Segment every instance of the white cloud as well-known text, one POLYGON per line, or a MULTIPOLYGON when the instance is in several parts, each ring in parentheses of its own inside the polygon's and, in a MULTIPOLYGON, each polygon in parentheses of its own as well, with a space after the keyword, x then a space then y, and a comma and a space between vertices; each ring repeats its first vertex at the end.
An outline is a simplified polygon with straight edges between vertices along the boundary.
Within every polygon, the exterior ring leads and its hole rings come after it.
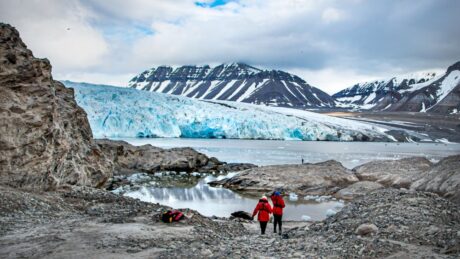
POLYGON ((340 21, 344 19, 345 18, 345 14, 341 11, 337 9, 333 8, 326 8, 322 13, 322 20, 326 23, 331 23, 340 21))
POLYGON ((37 57, 46 57, 50 60, 54 68, 59 71, 72 70, 85 70, 94 68, 97 65, 103 65, 105 57, 109 54, 109 48, 107 43, 101 33, 87 22, 90 17, 88 11, 76 1, 2 1, 0 10, 0 15, 5 22, 10 23, 18 29, 23 40, 34 53, 37 57))
POLYGON ((255 66, 292 71, 303 77, 306 81, 330 93, 360 81, 396 72, 403 73, 434 67, 446 67, 460 58, 459 43, 460 2, 453 1, 446 3, 434 0, 424 0, 419 4, 410 2, 410 11, 405 10, 408 3, 399 1, 323 0, 238 0, 213 8, 196 6, 196 0, 114 0, 110 1, 96 0, 28 0, 0 0, 0 19, 17 27, 26 43, 36 56, 47 57, 51 60, 56 77, 61 79, 88 80, 99 83, 113 83, 124 86, 131 76, 153 66, 161 65, 212 64, 237 61, 246 62, 255 66))

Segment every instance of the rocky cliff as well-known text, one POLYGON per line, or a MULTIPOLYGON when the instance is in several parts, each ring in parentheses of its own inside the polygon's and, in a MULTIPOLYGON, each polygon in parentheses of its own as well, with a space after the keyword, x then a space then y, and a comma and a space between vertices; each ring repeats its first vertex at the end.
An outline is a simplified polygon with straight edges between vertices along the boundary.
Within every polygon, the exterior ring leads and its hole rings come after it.
POLYGON ((73 184, 97 187, 102 186, 111 175, 113 168, 113 163, 109 161, 92 139, 92 133, 85 113, 75 102, 73 89, 66 88, 59 82, 53 80, 51 73, 51 66, 48 60, 35 58, 31 52, 22 41, 17 30, 10 25, 0 24, 0 184, 21 187, 37 189, 49 189, 64 184, 73 184))

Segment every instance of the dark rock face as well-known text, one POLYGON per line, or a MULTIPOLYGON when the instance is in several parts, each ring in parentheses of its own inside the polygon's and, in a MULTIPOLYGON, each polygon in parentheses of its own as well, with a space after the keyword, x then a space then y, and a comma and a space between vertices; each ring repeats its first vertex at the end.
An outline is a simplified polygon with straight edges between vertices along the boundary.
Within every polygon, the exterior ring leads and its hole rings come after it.
POLYGON ((248 103, 261 104, 276 106, 300 108, 315 107, 333 107, 335 104, 334 100, 326 93, 316 88, 309 85, 302 79, 294 75, 278 70, 261 70, 245 64, 237 63, 231 64, 223 64, 213 68, 206 66, 183 66, 175 69, 166 66, 162 66, 145 71, 132 79, 129 84, 132 88, 136 88, 141 90, 152 91, 209 100, 214 100, 237 101, 248 103))
POLYGON ((75 103, 73 90, 64 87, 60 82, 54 81, 51 75, 51 66, 48 60, 35 58, 32 53, 21 40, 18 31, 7 24, 0 24, 0 184, 5 185, 38 189, 46 189, 53 188, 62 184, 73 184, 97 187, 102 186, 112 173, 113 165, 105 156, 100 149, 92 140, 92 134, 85 112, 75 103))
POLYGON ((343 90, 332 96, 343 104, 339 106, 349 107, 353 107, 361 109, 367 109, 375 111, 390 111, 429 112, 446 114, 459 112, 460 108, 460 62, 458 62, 448 68, 446 72, 436 77, 434 73, 427 73, 417 77, 399 78, 393 78, 389 80, 362 83, 343 90))

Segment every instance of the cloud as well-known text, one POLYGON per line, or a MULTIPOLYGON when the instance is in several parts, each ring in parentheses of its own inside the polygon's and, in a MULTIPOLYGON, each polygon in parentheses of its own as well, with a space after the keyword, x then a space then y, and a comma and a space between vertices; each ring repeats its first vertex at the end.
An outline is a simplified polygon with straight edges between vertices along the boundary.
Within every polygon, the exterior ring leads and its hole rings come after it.
POLYGON ((337 9, 333 8, 328 8, 324 10, 322 14, 322 20, 326 23, 330 23, 337 22, 344 19, 345 17, 344 13, 337 9))
POLYGON ((76 1, 2 1, 0 11, 1 20, 5 22, 10 23, 18 29, 24 41, 34 52, 36 56, 49 58, 52 64, 58 71, 75 70, 85 70, 92 69, 98 65, 103 65, 103 60, 109 54, 109 47, 103 36, 97 29, 92 27, 87 21, 91 18, 84 8, 76 1))
POLYGON ((75 78, 92 78, 103 81, 106 74, 106 81, 120 80, 119 84, 126 84, 130 76, 150 67, 160 65, 205 64, 239 61, 266 68, 282 69, 298 73, 307 81, 329 92, 348 86, 354 81, 433 68, 443 68, 460 59, 460 15, 460 2, 429 0, 410 1, 390 0, 386 1, 330 0, 317 1, 309 0, 248 0, 226 1, 202 0, 200 5, 196 0, 140 0, 126 1, 122 0, 104 1, 93 0, 45 1, 28 1, 0 0, 1 19, 18 27, 26 42, 37 55, 50 58, 59 76, 71 76, 75 78))

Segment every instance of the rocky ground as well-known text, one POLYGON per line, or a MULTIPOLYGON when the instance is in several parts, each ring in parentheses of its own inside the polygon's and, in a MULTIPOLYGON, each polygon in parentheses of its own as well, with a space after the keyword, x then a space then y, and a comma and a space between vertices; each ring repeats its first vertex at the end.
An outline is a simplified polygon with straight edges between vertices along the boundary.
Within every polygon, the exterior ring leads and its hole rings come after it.
POLYGON ((194 211, 184 211, 188 218, 178 223, 166 224, 158 220, 160 212, 168 208, 155 204, 151 204, 113 194, 109 192, 86 187, 69 187, 54 192, 36 193, 22 191, 8 187, 0 187, 0 258, 127 258, 165 258, 178 257, 201 258, 330 258, 356 257, 421 258, 458 258, 460 254, 460 207, 435 194, 389 188, 371 192, 352 201, 335 215, 317 223, 285 222, 283 235, 274 234, 269 224, 266 236, 260 235, 257 222, 205 218, 194 211))

